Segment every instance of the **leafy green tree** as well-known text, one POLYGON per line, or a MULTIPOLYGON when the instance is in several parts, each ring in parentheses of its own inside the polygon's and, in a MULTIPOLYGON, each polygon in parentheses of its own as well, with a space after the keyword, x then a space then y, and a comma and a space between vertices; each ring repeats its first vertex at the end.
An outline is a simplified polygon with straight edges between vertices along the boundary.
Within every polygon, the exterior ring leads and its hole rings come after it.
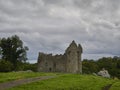
POLYGON ((112 58, 110 57, 102 57, 104 58, 100 58, 97 62, 98 66, 99 64, 100 69, 104 68, 107 69, 107 70, 112 68, 112 63, 113 65, 112 60, 112 58))
POLYGON ((84 59, 82 63, 83 69, 83 73, 88 73, 86 74, 94 73, 98 72, 99 67, 98 66, 96 63, 96 61, 92 60, 90 60, 84 59))
POLYGON ((25 63, 23 64, 24 68, 23 70, 27 71, 25 70, 31 70, 36 72, 37 70, 37 63, 32 64, 30 63, 25 63))
POLYGON ((26 55, 28 48, 29 47, 23 46, 23 43, 21 39, 20 41, 20 38, 16 35, 14 35, 14 36, 6 38, 2 38, 0 42, 1 54, 1 58, 4 60, 9 61, 13 64, 14 68, 14 70, 17 66, 17 62, 25 62, 27 59, 26 55))
MULTIPOLYGON (((1 60, 1 56, 2 50, 0 46, 0 48, 0 58, 1 60)), ((1 37, 0 39, 0 45, 1 43, 1 37)))

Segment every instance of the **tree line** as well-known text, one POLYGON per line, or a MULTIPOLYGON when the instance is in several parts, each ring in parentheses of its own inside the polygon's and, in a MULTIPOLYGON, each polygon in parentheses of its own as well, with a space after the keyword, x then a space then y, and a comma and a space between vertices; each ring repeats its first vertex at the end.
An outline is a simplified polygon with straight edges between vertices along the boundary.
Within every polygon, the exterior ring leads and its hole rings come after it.
POLYGON ((117 77, 120 78, 120 57, 116 56, 112 57, 103 57, 97 60, 92 60, 84 59, 82 63, 83 67, 82 66, 83 70, 83 73, 88 74, 96 73, 100 71, 101 70, 103 69, 101 68, 106 68, 104 69, 108 70, 109 74, 113 77, 117 77))

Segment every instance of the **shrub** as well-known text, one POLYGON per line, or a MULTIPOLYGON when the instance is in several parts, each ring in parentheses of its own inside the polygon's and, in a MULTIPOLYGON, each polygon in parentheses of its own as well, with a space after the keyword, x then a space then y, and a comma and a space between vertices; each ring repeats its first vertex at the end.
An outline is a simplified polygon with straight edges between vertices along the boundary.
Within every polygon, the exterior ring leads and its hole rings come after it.
POLYGON ((11 62, 4 60, 0 60, 0 72, 7 72, 12 71, 13 67, 13 64, 11 62))
POLYGON ((37 64, 35 63, 36 64, 24 63, 24 70, 31 70, 35 72, 37 71, 37 64))

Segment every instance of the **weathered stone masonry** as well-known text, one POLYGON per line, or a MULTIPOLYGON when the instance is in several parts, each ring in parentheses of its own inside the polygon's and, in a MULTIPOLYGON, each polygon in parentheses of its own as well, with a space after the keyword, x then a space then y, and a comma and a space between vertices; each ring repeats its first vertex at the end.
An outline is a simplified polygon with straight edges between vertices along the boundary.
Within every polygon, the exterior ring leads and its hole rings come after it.
POLYGON ((78 45, 74 42, 76 41, 72 41, 72 42, 66 50, 64 54, 62 55, 54 55, 54 56, 51 54, 45 54, 40 52, 38 58, 38 71, 47 72, 61 72, 76 73, 82 73, 82 62, 81 60, 82 48, 80 44, 78 45))

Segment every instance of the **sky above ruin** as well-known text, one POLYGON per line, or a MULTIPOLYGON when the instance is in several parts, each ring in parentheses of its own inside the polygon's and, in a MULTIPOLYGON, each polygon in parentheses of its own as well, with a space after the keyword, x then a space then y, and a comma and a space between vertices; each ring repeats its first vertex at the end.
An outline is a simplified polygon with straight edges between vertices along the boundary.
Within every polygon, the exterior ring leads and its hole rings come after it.
POLYGON ((17 35, 23 40, 24 44, 25 45, 29 47, 28 55, 28 59, 32 62, 37 62, 38 52, 41 52, 57 54, 63 54, 65 50, 72 41, 73 40, 77 41, 76 42, 81 44, 83 48, 83 54, 82 58, 93 59, 97 59, 104 56, 120 56, 120 0, 0 0, 0 38, 5 37, 7 37, 13 35, 17 35))

